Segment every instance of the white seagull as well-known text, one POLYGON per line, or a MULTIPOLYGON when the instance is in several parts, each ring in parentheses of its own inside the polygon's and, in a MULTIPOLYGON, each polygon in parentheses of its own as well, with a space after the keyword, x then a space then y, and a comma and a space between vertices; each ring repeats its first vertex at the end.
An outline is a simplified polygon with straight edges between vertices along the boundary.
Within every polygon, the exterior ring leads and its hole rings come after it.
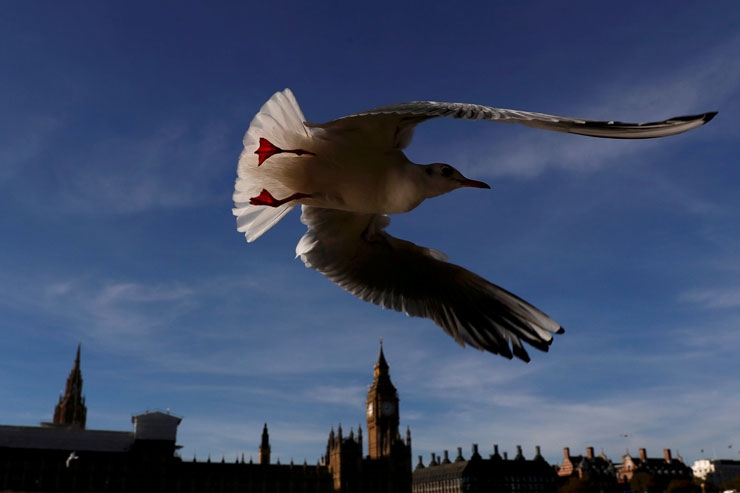
POLYGON ((632 139, 662 137, 691 130, 711 120, 717 112, 675 118, 653 123, 628 123, 587 120, 470 104, 423 101, 384 106, 321 124, 307 123, 291 90, 274 93, 253 119, 244 138, 233 198, 238 231, 243 232, 248 242, 256 240, 298 204, 302 205, 301 221, 309 228, 295 249, 303 262, 360 299, 413 316, 430 318, 459 343, 510 358, 514 357, 530 361, 522 342, 547 352, 555 333, 563 333, 561 326, 533 305, 467 270, 447 262, 443 253, 393 237, 384 231, 389 223, 388 214, 408 212, 427 199, 464 187, 491 188, 485 183, 467 178, 449 164, 438 163, 423 165, 410 162, 402 151, 410 142, 415 125, 432 118, 448 117, 522 124, 541 129, 599 137, 632 139))
POLYGON ((65 461, 66 467, 69 468, 72 460, 76 460, 80 458, 79 457, 76 453, 75 451, 72 451, 65 461))

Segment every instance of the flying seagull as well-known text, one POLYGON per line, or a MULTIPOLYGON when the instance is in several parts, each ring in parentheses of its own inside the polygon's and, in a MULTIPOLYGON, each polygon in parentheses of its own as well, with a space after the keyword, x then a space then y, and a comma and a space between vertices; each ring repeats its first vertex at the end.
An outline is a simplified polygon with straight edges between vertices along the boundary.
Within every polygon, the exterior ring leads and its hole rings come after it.
POLYGON ((467 178, 449 164, 437 163, 425 165, 411 163, 403 153, 417 124, 433 118, 448 117, 522 124, 535 128, 598 137, 633 139, 662 137, 687 131, 711 121, 716 112, 680 117, 652 123, 628 123, 580 119, 470 104, 423 101, 389 105, 347 116, 322 124, 308 123, 290 89, 275 93, 254 117, 244 138, 233 198, 238 231, 244 233, 248 242, 258 239, 296 205, 302 205, 301 221, 309 228, 295 249, 303 262, 360 299, 413 316, 430 318, 459 343, 509 358, 515 357, 530 361, 522 342, 546 352, 555 334, 564 330, 543 312, 517 296, 471 272, 447 261, 443 253, 389 235, 385 230, 389 223, 388 215, 409 212, 425 200, 463 187, 491 188, 485 183, 467 178))
POLYGON ((80 458, 79 457, 76 453, 75 451, 72 451, 65 461, 66 467, 69 468, 72 460, 76 460, 80 458))

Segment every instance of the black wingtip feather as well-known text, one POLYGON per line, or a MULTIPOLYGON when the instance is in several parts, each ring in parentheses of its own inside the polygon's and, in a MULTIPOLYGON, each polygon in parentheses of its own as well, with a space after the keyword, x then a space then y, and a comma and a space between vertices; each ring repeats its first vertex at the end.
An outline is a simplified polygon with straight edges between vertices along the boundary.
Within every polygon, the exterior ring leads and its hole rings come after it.
POLYGON ((705 124, 712 120, 718 113, 718 111, 712 111, 714 112, 709 112, 701 114, 691 115, 676 117, 672 118, 666 121, 682 121, 689 122, 693 121, 700 120, 705 124))
POLYGON ((518 346, 515 345, 513 348, 513 352, 515 356, 525 362, 525 363, 529 363, 531 360, 527 352, 522 347, 518 346))

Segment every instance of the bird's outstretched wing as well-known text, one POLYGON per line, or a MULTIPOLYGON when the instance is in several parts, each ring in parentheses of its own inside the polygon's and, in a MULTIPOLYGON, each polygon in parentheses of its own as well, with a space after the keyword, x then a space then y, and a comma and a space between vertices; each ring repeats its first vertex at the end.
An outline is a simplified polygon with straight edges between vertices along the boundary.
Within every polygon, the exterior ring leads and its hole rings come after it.
POLYGON ((525 342, 542 351, 547 351, 555 333, 560 333, 564 330, 545 314, 522 299, 465 269, 447 262, 441 253, 389 235, 383 230, 390 222, 386 215, 359 214, 336 210, 303 206, 301 221, 309 227, 297 246, 296 252, 307 266, 318 271, 347 291, 366 301, 413 316, 430 318, 461 345, 469 345, 510 359, 514 356, 529 362, 529 355, 521 343, 525 342))
POLYGON ((332 131, 361 131, 376 139, 377 145, 388 145, 401 150, 411 142, 414 127, 419 123, 432 118, 443 117, 451 117, 460 119, 487 120, 508 123, 517 123, 540 129, 606 138, 631 139, 657 138, 682 133, 705 124, 718 113, 712 112, 697 115, 676 117, 661 121, 644 123, 626 123, 614 121, 601 121, 552 115, 541 113, 490 107, 476 104, 419 101, 389 105, 354 114, 321 124, 306 123, 310 127, 320 128, 332 131))

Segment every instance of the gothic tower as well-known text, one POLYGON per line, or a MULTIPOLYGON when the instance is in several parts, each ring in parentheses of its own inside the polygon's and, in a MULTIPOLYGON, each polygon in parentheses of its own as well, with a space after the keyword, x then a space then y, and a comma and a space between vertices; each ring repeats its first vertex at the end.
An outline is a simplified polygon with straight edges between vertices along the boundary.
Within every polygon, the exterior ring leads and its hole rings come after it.
POLYGON ((80 355, 81 343, 79 343, 73 368, 67 380, 64 394, 60 396, 59 401, 55 408, 53 425, 72 426, 84 429, 86 424, 86 412, 85 399, 82 395, 82 388, 83 380, 81 375, 80 362, 80 355))
POLYGON ((333 479, 334 491, 343 493, 370 492, 381 491, 385 493, 412 493, 411 446, 410 432, 407 428, 405 442, 399 432, 399 401, 396 389, 390 380, 389 367, 384 355, 381 339, 380 351, 374 369, 374 379, 369 389, 366 402, 367 416, 368 456, 363 458, 363 428, 358 427, 356 436, 353 430, 344 438, 340 424, 336 434, 331 430, 324 460, 333 479))
POLYGON ((269 436, 267 428, 267 424, 265 423, 262 434, 260 447, 259 448, 259 464, 266 465, 270 464, 270 456, 271 450, 269 442, 269 436))
POLYGON ((356 437, 353 430, 351 430, 348 437, 343 436, 342 428, 340 424, 335 435, 333 428, 330 433, 327 448, 327 466, 332 478, 335 492, 350 493, 354 493, 360 490, 360 485, 362 481, 362 438, 360 428, 356 437))
POLYGON ((369 450, 369 455, 371 459, 390 456, 394 443, 400 439, 399 430, 399 401, 396 389, 390 380, 389 367, 383 354, 382 339, 378 359, 374 367, 374 380, 369 390, 366 403, 367 415, 367 423, 369 450))

